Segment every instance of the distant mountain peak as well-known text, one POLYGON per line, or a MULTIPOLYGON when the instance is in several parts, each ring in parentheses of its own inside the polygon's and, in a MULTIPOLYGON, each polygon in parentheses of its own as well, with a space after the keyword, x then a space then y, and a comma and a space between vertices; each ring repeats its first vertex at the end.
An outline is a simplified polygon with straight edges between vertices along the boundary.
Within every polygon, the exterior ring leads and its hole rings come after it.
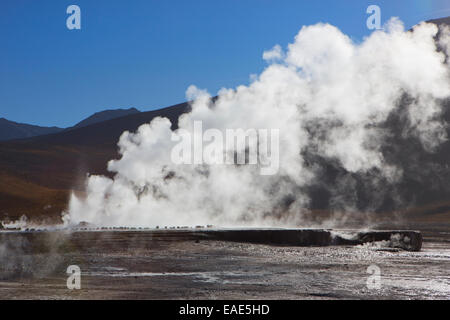
POLYGON ((133 107, 126 109, 116 109, 100 111, 79 122, 75 126, 65 129, 53 126, 54 127, 44 127, 40 126, 14 122, 3 117, 0 118, 0 141, 4 141, 29 138, 43 135, 54 134, 66 130, 70 130, 88 126, 101 122, 110 120, 133 114, 139 113, 141 112, 137 109, 133 107))
POLYGON ((133 114, 140 113, 140 112, 137 108, 131 107, 132 108, 124 109, 114 109, 97 112, 85 119, 81 121, 72 127, 68 128, 68 130, 79 128, 91 125, 97 123, 110 120, 121 117, 133 114))

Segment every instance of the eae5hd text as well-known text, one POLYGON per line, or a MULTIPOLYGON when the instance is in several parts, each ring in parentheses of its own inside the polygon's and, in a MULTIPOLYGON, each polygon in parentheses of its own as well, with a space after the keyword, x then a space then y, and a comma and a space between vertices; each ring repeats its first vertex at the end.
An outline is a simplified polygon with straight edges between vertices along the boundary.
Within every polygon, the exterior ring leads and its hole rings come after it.
POLYGON ((205 316, 207 319, 214 315, 222 315, 226 316, 231 315, 241 315, 245 316, 258 315, 270 315, 270 308, 268 305, 250 304, 225 304, 221 307, 207 306, 194 306, 187 304, 179 308, 178 314, 182 316, 205 316))

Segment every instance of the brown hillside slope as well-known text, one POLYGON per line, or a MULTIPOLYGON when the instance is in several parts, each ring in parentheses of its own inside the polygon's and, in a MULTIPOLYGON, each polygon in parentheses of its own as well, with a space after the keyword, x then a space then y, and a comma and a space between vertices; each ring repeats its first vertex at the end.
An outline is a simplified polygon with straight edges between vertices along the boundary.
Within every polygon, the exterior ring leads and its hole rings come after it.
POLYGON ((48 219, 58 221, 62 212, 66 207, 71 190, 82 191, 86 174, 108 174, 106 167, 108 161, 118 157, 116 144, 120 136, 125 130, 134 131, 143 123, 147 123, 157 116, 167 117, 176 125, 179 116, 189 108, 187 102, 159 110, 135 114, 56 134, 0 143, 0 219, 8 218, 14 220, 24 215, 34 220, 48 219))

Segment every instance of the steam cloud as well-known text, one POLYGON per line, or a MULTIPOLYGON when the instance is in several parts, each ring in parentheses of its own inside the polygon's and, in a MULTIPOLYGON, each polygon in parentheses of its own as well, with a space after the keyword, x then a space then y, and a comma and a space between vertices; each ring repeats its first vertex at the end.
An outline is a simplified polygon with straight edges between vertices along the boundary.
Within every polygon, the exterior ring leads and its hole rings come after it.
MULTIPOLYGON (((402 108, 406 118, 406 125, 401 134, 416 137, 426 151, 431 152, 447 139, 446 124, 442 122, 443 103, 450 95, 449 66, 444 52, 450 49, 450 31, 442 28, 439 44, 444 51, 437 51, 435 39, 439 28, 432 24, 423 23, 415 27, 413 32, 405 32, 402 23, 394 18, 387 23, 384 31, 375 31, 361 43, 356 43, 329 23, 303 27, 285 51, 278 45, 262 56, 268 63, 267 68, 247 86, 220 90, 217 99, 212 99, 208 93, 193 86, 187 89, 187 98, 192 101, 192 111, 179 118, 178 127, 193 133, 193 121, 202 121, 203 129, 216 128, 223 132, 227 129, 279 129, 279 172, 275 175, 263 176, 255 165, 175 165, 170 158, 175 143, 170 136, 180 134, 179 129, 172 133, 170 120, 156 117, 150 124, 144 124, 135 133, 123 132, 119 142, 121 159, 109 161, 108 169, 116 174, 114 179, 92 175, 86 180, 87 196, 82 198, 72 196, 68 211, 64 215, 65 223, 74 224, 85 221, 104 226, 148 226, 212 224, 224 226, 256 225, 260 226, 298 225, 306 221, 309 214, 310 198, 305 189, 320 179, 321 165, 310 161, 317 158, 336 163, 348 173, 374 173, 374 181, 394 184, 402 178, 402 169, 386 161, 381 149, 390 133, 385 124, 389 117, 402 108)), ((352 182, 343 180, 334 188, 335 200, 342 196, 339 190, 352 182)))

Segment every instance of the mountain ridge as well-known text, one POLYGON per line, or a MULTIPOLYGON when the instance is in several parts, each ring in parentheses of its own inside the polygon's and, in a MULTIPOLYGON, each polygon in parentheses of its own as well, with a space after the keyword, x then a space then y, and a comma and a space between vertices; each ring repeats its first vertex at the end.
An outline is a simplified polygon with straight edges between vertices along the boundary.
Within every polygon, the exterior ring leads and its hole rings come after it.
POLYGON ((4 141, 18 139, 27 138, 35 136, 56 133, 63 131, 65 129, 54 126, 49 127, 34 125, 12 121, 2 117, 0 120, 0 141, 4 141))
POLYGON ((67 128, 63 128, 55 126, 47 127, 49 126, 42 126, 16 122, 5 118, 0 118, 0 141, 7 141, 31 138, 34 137, 58 133, 84 127, 105 121, 142 112, 133 107, 134 108, 122 109, 110 109, 97 112, 75 124, 75 125, 67 128))
POLYGON ((124 109, 121 108, 117 109, 110 109, 97 112, 79 122, 73 126, 65 129, 66 130, 70 130, 83 127, 101 122, 106 121, 117 118, 141 112, 141 111, 133 107, 132 108, 124 109))

